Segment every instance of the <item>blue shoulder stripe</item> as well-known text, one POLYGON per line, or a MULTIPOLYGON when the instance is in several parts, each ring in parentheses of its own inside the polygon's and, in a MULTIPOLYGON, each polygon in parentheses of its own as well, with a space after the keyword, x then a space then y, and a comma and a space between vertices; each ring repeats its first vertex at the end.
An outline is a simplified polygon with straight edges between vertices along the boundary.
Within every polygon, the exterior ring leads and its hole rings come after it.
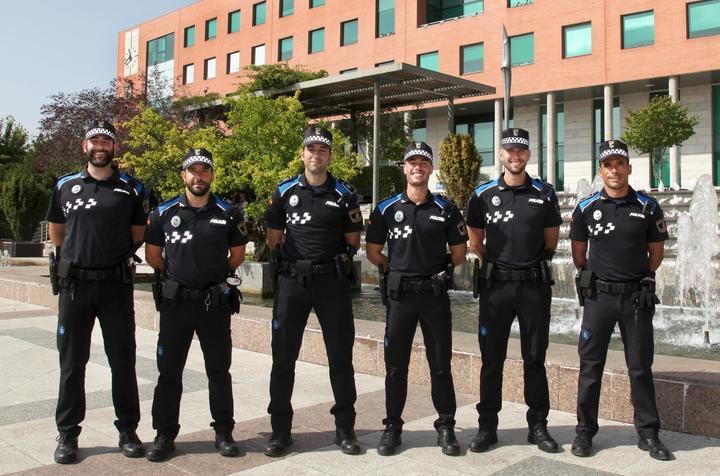
POLYGON ((164 202, 158 206, 158 214, 161 215, 170 208, 180 203, 180 196, 177 196, 164 202))
POLYGON ((649 212, 654 213, 657 206, 657 201, 652 197, 647 195, 642 192, 636 192, 636 196, 638 201, 645 207, 646 202, 650 202, 651 208, 649 212))
POLYGON ((299 175, 295 177, 287 180, 279 184, 278 189, 280 196, 283 196, 286 192, 300 181, 300 175, 299 175))
POLYGON ((546 190, 548 198, 553 199, 556 195, 554 187, 550 184, 544 182, 537 178, 531 178, 531 185, 536 189, 541 192, 546 190))
POLYGON ((587 197, 581 201, 578 205, 578 206, 582 212, 583 211, 592 203, 600 198, 600 192, 595 192, 595 193, 587 197))
POLYGON ((58 189, 66 182, 70 180, 81 176, 81 173, 71 173, 63 176, 59 178, 56 184, 56 186, 58 189))
POLYGON ((221 210, 226 211, 227 211, 232 208, 232 204, 229 203, 223 200, 218 197, 215 197, 216 203, 216 204, 221 210))
POLYGON ((351 194, 352 193, 340 180, 336 180, 336 185, 335 190, 341 195, 351 194))
POLYGON ((539 191, 542 191, 544 186, 544 183, 538 179, 536 178, 532 178, 532 176, 530 182, 533 187, 539 191))
POLYGON ((134 189, 137 195, 139 196, 143 193, 144 185, 141 181, 134 177, 124 172, 120 172, 120 177, 124 182, 129 183, 131 180, 134 181, 134 189))
POLYGON ((480 185, 479 186, 475 188, 474 192, 476 196, 480 196, 481 193, 489 189, 498 185, 498 180, 496 179, 491 181, 490 181, 480 185))
POLYGON ((390 197, 389 197, 381 201, 376 205, 379 209, 381 214, 384 214, 384 212, 389 206, 398 201, 402 199, 402 193, 400 193, 394 196, 390 197))
POLYGON ((433 195, 434 197, 434 202, 442 209, 443 209, 447 206, 449 202, 438 195, 433 195))

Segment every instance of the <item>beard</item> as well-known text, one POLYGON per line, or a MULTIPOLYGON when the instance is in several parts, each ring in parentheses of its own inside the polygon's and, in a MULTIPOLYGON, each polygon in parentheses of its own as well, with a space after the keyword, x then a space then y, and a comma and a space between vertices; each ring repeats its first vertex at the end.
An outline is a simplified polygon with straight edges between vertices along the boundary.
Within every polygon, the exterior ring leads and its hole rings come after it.
POLYGON ((204 184, 196 184, 196 188, 193 188, 192 184, 186 184, 186 189, 193 195, 197 197, 201 197, 207 194, 210 188, 210 184, 204 184))
POLYGON ((111 163, 114 157, 114 152, 112 149, 110 150, 95 151, 91 150, 87 152, 87 162, 92 165, 99 168, 105 167, 111 163), (96 153, 101 153, 102 157, 96 157, 96 153))

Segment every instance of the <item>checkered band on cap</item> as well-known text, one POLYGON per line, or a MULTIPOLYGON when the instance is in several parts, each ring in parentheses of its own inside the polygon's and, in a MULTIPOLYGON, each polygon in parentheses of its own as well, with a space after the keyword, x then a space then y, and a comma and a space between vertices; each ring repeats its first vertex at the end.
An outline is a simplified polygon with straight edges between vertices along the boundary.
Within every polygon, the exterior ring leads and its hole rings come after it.
POLYGON ((604 150, 600 153, 599 160, 603 160, 606 158, 613 156, 621 156, 629 159, 629 154, 625 149, 619 148, 608 149, 604 150))
POLYGON ((501 145, 516 144, 520 144, 529 147, 529 140, 525 138, 521 137, 512 136, 510 137, 506 137, 501 139, 501 145))
POLYGON ((118 141, 114 132, 108 129, 100 127, 96 127, 91 129, 86 132, 85 136, 85 140, 88 140, 98 135, 105 135, 109 137, 114 141, 118 141))
POLYGON ((328 146, 328 147, 332 147, 332 141, 329 139, 323 136, 319 135, 313 135, 305 137, 303 145, 307 145, 315 143, 322 143, 328 146))
POLYGON ((404 157, 404 160, 407 160, 412 157, 417 156, 423 156, 432 161, 433 159, 432 154, 426 150, 422 149, 413 149, 408 151, 407 151, 404 157))
POLYGON ((182 169, 185 170, 190 166, 196 163, 203 163, 207 165, 213 169, 213 162, 211 158, 201 155, 194 155, 185 158, 183 162, 182 169))

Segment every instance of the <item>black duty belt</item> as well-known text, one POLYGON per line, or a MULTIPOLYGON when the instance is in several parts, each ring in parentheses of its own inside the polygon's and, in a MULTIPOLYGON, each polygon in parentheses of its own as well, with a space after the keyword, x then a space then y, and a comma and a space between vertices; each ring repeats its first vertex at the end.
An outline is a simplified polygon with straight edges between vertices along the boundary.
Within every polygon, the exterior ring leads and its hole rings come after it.
POLYGON ((538 268, 530 268, 532 269, 510 270, 495 270, 493 274, 493 279, 497 281, 513 281, 534 280, 538 278, 540 274, 538 268))
POLYGON ((101 269, 85 269, 72 267, 70 273, 72 277, 78 280, 97 281, 103 280, 118 279, 123 278, 123 264, 109 268, 101 269))
POLYGON ((639 282, 608 282, 597 280, 595 280, 595 287, 598 292, 606 293, 611 294, 623 294, 630 293, 636 291, 641 288, 639 282))
POLYGON ((306 274, 319 275, 337 273, 337 267, 335 261, 315 263, 285 261, 281 261, 280 268, 281 273, 295 274, 299 274, 308 275, 306 274))
POLYGON ((191 300, 205 300, 211 292, 211 289, 209 288, 196 289, 192 288, 181 287, 178 292, 180 299, 191 300))
POLYGON ((400 291, 404 292, 413 293, 433 292, 432 281, 429 279, 403 279, 400 284, 400 291))

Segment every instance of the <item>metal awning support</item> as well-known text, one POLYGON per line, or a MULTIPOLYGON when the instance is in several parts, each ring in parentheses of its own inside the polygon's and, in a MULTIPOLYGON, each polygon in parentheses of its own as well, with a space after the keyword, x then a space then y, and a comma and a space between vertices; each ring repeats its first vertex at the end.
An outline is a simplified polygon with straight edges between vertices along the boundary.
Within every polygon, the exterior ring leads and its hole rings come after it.
MULTIPOLYGON (((380 131, 379 116, 381 111, 436 102, 448 101, 448 111, 450 122, 454 123, 453 105, 455 99, 481 96, 495 93, 495 88, 461 78, 403 63, 393 63, 368 70, 355 72, 297 83, 282 89, 260 91, 254 94, 265 96, 293 95, 297 90, 301 92, 299 99, 303 105, 305 114, 308 118, 334 117, 357 113, 372 111, 374 115, 373 126, 373 209, 377 203, 379 191, 379 141, 380 131)), ((454 132, 454 124, 449 124, 449 129, 454 132)))

